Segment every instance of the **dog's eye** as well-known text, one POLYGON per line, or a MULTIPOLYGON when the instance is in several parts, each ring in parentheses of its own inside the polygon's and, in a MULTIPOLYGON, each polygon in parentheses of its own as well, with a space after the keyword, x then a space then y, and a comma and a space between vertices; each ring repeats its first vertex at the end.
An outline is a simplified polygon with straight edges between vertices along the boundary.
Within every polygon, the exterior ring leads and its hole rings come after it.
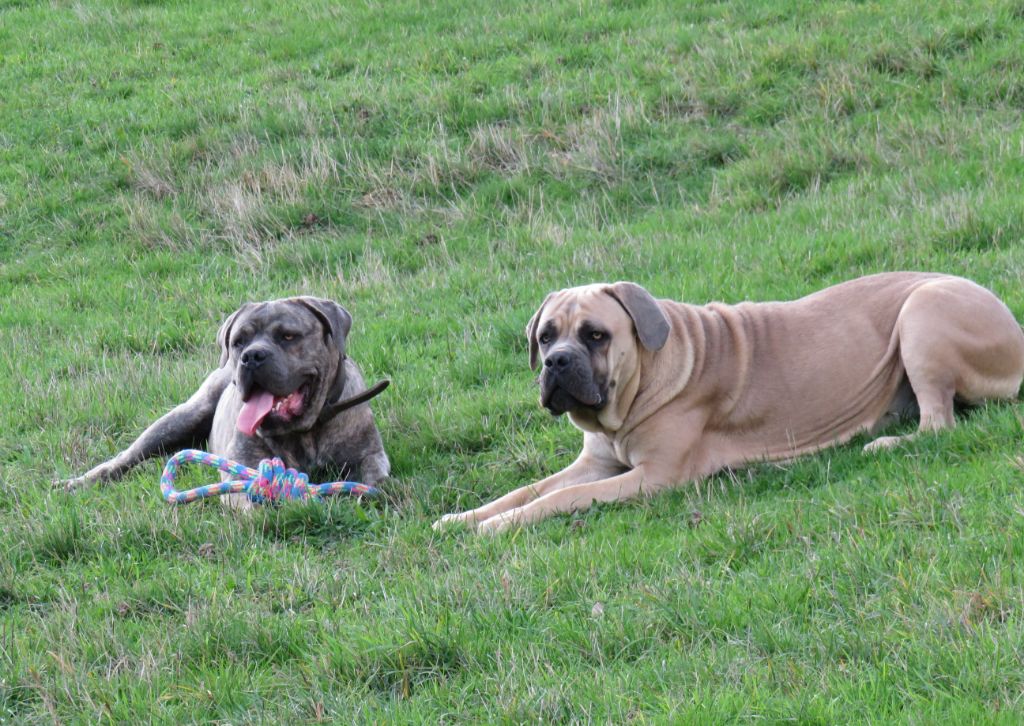
POLYGON ((539 337, 539 342, 545 345, 550 342, 551 338, 550 334, 546 333, 542 333, 539 337))
POLYGON ((285 332, 280 335, 282 341, 291 342, 297 339, 300 336, 296 333, 292 332, 285 332))
POLYGON ((598 342, 604 340, 606 336, 604 332, 595 330, 589 333, 589 338, 593 341, 598 342))

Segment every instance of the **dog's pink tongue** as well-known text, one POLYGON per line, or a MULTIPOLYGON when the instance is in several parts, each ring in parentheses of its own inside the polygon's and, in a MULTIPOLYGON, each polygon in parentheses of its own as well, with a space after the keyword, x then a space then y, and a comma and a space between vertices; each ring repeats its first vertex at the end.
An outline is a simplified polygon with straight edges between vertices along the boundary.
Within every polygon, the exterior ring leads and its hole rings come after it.
POLYGON ((248 401, 244 403, 237 419, 237 428, 248 436, 253 436, 263 420, 273 408, 274 402, 274 395, 265 391, 259 391, 252 394, 248 401))

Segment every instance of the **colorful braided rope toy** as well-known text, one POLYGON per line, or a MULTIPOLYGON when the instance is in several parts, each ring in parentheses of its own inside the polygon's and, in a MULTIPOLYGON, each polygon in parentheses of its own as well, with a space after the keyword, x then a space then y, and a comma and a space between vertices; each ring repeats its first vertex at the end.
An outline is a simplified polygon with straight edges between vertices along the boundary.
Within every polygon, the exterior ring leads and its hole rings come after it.
POLYGON ((297 501, 345 493, 356 495, 376 495, 379 491, 374 487, 359 483, 345 481, 321 484, 309 484, 307 475, 285 466, 281 458, 263 459, 256 470, 220 456, 193 449, 188 449, 179 452, 168 460, 160 480, 161 492, 166 502, 174 504, 186 504, 199 499, 231 493, 245 493, 252 502, 262 504, 286 500, 297 501), (181 492, 174 487, 180 464, 197 463, 213 467, 240 479, 202 486, 181 492))

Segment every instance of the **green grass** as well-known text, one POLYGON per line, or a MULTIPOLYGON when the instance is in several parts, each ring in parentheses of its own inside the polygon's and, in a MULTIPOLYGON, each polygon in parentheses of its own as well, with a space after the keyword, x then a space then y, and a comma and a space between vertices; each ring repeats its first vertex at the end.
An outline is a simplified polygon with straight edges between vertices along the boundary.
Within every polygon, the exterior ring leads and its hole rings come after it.
POLYGON ((1012 2, 388 2, 0 2, 0 722, 706 722, 1018 722, 1024 715, 1024 473, 1015 461, 1024 431, 1016 404, 977 409, 956 429, 879 456, 863 457, 858 442, 789 464, 755 466, 639 503, 604 507, 492 539, 432 533, 430 522, 564 467, 579 449, 579 432, 539 409, 522 329, 547 290, 571 284, 631 278, 660 296, 696 301, 790 298, 862 273, 923 268, 967 275, 996 291, 1024 319, 1024 3, 1012 2), (368 377, 389 376, 395 383, 374 405, 394 469, 384 502, 285 507, 244 517, 209 503, 171 510, 158 499, 159 462, 148 463, 120 484, 68 496, 48 484, 107 458, 193 389, 216 361, 215 328, 240 302, 301 293, 336 298, 354 313, 350 350, 368 377))

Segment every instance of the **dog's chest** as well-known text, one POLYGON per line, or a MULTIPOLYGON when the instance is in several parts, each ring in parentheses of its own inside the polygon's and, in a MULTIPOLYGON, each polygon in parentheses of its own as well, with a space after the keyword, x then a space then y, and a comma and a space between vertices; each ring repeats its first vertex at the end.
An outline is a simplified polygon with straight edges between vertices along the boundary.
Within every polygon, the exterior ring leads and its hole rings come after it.
POLYGON ((628 454, 628 447, 625 439, 616 437, 610 440, 611 448, 617 461, 624 466, 632 466, 628 454))
POLYGON ((280 457, 290 466, 306 472, 321 467, 324 463, 320 454, 317 437, 312 433, 294 433, 286 437, 264 437, 264 443, 272 454, 280 457))
POLYGON ((634 465, 629 454, 630 448, 627 436, 610 435, 601 433, 587 433, 584 438, 584 448, 589 450, 594 455, 603 460, 612 460, 625 468, 632 468, 634 465))

